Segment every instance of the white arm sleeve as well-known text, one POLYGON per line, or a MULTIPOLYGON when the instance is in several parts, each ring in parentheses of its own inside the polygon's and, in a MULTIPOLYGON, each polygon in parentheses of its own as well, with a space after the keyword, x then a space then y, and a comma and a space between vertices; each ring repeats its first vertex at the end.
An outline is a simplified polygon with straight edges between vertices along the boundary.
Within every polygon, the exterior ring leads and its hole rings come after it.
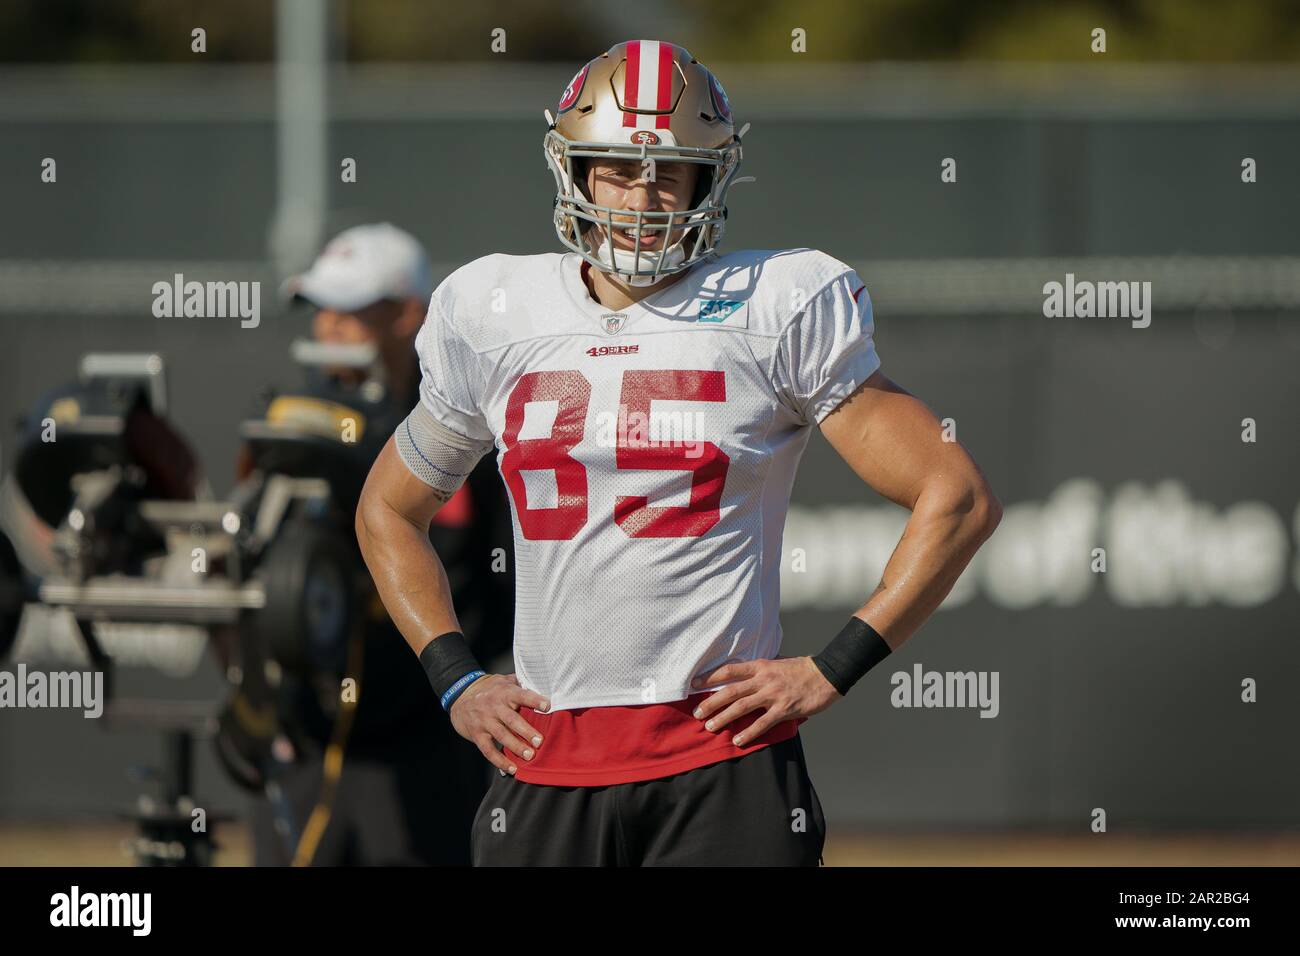
POLYGON ((415 476, 440 493, 444 499, 449 498, 456 492, 477 463, 492 445, 491 441, 483 442, 466 438, 440 424, 421 402, 398 427, 395 434, 395 445, 400 457, 415 476))
POLYGON ((819 423, 881 366, 874 344, 874 325, 871 301, 864 284, 854 270, 848 270, 811 297, 802 312, 795 316, 782 336, 777 365, 777 388, 787 402, 807 424, 819 423))
POLYGON ((421 370, 420 403, 439 424, 462 437, 482 442, 492 442, 494 437, 481 412, 479 400, 482 387, 482 374, 478 357, 442 312, 435 292, 423 325, 415 341, 421 370))

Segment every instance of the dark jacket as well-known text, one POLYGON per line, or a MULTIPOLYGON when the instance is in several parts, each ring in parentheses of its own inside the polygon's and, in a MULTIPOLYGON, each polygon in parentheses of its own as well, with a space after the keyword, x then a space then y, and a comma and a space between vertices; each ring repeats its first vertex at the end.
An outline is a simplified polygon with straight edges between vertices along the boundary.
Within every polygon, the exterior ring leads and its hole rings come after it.
MULTIPOLYGON (((455 610, 471 648, 485 668, 512 648, 514 615, 514 566, 512 521, 504 484, 497 470, 495 455, 489 452, 476 466, 457 495, 440 510, 430 528, 430 539, 447 572, 455 610)), ((344 750, 348 758, 388 759, 408 748, 425 749, 453 732, 417 657, 386 613, 377 607, 367 617, 359 692, 344 750)), ((291 695, 292 718, 306 737, 323 747, 335 733, 334 720, 323 713, 306 687, 291 695)), ((408 409, 380 417, 389 423, 384 434, 373 434, 369 457, 376 454, 408 409)))

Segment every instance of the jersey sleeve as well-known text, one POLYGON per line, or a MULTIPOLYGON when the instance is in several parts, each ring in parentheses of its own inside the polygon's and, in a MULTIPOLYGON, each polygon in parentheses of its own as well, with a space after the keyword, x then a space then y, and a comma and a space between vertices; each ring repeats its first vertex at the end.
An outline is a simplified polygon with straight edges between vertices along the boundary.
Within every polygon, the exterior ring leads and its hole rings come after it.
POLYGON ((420 401, 438 423, 460 436, 478 442, 491 442, 495 438, 480 409, 483 379, 478 357, 444 314, 435 292, 422 327, 416 338, 416 348, 421 372, 420 401))
POLYGON ((869 293, 855 271, 848 270, 812 296, 803 310, 791 320, 781 339, 777 367, 777 387, 787 404, 808 424, 819 423, 881 366, 875 347, 873 314, 869 293))

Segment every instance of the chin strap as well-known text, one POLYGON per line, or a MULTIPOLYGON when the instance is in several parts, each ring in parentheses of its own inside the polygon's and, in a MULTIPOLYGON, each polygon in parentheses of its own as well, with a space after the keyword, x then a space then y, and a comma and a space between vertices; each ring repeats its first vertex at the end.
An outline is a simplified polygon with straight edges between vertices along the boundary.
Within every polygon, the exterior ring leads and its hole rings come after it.
MULTIPOLYGON (((605 271, 616 273, 630 285, 636 287, 651 286, 668 277, 669 272, 656 276, 651 275, 634 275, 637 269, 638 254, 630 250, 614 248, 614 261, 610 262, 608 243, 600 243, 594 254, 605 271)), ((639 253, 641 268, 655 269, 658 265, 662 256, 664 269, 674 269, 685 260, 684 239, 675 244, 662 253, 652 250, 639 253)))

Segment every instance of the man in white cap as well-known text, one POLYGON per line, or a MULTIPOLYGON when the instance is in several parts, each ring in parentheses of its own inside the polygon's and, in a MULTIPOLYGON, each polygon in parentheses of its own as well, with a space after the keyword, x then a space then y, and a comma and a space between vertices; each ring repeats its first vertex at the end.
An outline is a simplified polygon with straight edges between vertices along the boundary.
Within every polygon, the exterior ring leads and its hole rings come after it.
POLYGON ((344 231, 329 242, 309 270, 286 281, 285 291, 317 308, 312 327, 313 337, 321 342, 351 345, 372 343, 377 347, 395 402, 412 406, 420 374, 414 351, 414 340, 425 318, 434 283, 430 263, 420 243, 408 233, 388 223, 359 225, 344 231))
MULTIPOLYGON (((382 609, 366 632, 358 702, 344 733, 326 723, 307 699, 282 702, 310 743, 278 781, 283 799, 278 816, 267 799, 257 802, 251 822, 258 865, 469 864, 469 825, 487 787, 487 772, 476 748, 455 734, 428 695, 427 677, 382 609), (292 815, 290 847, 283 838, 285 806, 292 815)), ((340 345, 375 345, 398 421, 417 403, 420 372, 414 341, 424 321, 434 285, 429 259, 417 239, 389 223, 351 227, 330 241, 308 271, 285 282, 284 293, 315 306, 311 332, 317 341, 340 345)), ((446 556, 450 587, 466 605, 476 644, 486 656, 508 651, 513 631, 512 531, 504 488, 491 460, 485 459, 429 530, 430 541, 446 556)), ((365 378, 364 370, 337 368, 328 373, 342 385, 365 378)))

